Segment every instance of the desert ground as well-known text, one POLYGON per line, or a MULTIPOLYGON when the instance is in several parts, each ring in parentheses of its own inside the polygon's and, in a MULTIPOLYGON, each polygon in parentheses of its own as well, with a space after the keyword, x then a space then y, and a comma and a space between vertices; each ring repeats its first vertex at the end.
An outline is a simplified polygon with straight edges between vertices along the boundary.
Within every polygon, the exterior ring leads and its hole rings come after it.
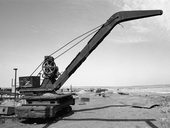
POLYGON ((52 119, 45 120, 41 119, 33 120, 20 120, 12 116, 8 117, 0 116, 0 128, 170 128, 170 95, 167 93, 157 93, 145 92, 140 93, 136 91, 129 91, 127 90, 123 92, 119 90, 118 92, 112 91, 108 91, 103 94, 105 95, 99 95, 93 92, 82 93, 77 96, 75 100, 75 105, 72 106, 73 111, 69 113, 60 113, 56 118, 52 119), (82 101, 83 97, 89 98, 89 101, 82 101))

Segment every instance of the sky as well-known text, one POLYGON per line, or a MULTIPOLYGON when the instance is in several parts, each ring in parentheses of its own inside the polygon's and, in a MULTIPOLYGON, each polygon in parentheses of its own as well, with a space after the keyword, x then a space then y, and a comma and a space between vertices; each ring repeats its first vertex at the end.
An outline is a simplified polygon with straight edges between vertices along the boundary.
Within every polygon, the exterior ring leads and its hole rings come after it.
MULTIPOLYGON (((105 39, 80 67, 69 79, 64 85, 65 86, 116 86, 146 85, 165 84, 170 84, 170 35, 170 1, 168 0, 118 0, 0 0, 0 72, 0 87, 11 87, 11 80, 14 79, 14 72, 13 68, 18 68, 17 77, 17 84, 18 82, 18 77, 25 76, 29 76, 43 60, 45 56, 50 54, 74 38, 101 24, 105 23, 110 16, 119 11, 132 10, 139 10, 162 9, 164 13, 163 15, 149 18, 126 22, 116 26, 112 31, 105 39)), ((55 60, 60 72, 63 72, 67 66, 81 49, 85 46, 90 38, 88 38, 76 47, 59 58, 55 60)), ((55 57, 64 51, 59 52, 53 56, 55 57)), ((42 69, 40 68, 34 75, 36 75, 42 69)))

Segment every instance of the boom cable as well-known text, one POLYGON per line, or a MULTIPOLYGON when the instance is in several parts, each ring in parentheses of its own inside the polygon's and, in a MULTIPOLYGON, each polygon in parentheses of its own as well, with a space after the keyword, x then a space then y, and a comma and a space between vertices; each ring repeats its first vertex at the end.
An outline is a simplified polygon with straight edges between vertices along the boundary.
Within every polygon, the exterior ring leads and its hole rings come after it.
MULTIPOLYGON (((58 58, 70 50, 80 43, 88 37, 99 30, 100 29, 98 29, 94 31, 89 34, 75 44, 66 50, 62 53, 60 54, 56 57, 53 59, 57 59, 58 58)), ((41 69, 39 73, 37 74, 41 73, 42 69, 41 69)))
MULTIPOLYGON (((56 59, 60 57, 60 56, 64 54, 71 49, 77 45, 91 35, 96 32, 101 28, 98 28, 104 25, 102 24, 90 30, 75 38, 70 41, 58 49, 52 53, 51 52, 50 56, 58 52, 71 43, 76 40, 82 37, 82 36, 85 36, 84 38, 82 39, 72 46, 56 57, 54 58, 56 59), (88 34, 89 33, 91 34, 88 34), (85 35, 88 35, 86 36, 85 35)), ((30 76, 32 76, 38 69, 43 63, 45 61, 42 61, 32 73, 30 76)), ((38 74, 43 70, 41 68, 41 70, 38 74)))
POLYGON ((96 30, 97 29, 103 25, 104 24, 100 25, 90 30, 75 38, 70 41, 60 48, 52 53, 51 55, 50 53, 50 56, 56 53, 71 43, 76 40, 89 33, 92 31, 96 30))
POLYGON ((98 29, 94 31, 89 34, 75 44, 66 50, 62 53, 58 55, 58 56, 53 59, 55 59, 59 58, 59 57, 67 52, 73 48, 84 40, 91 35, 99 30, 100 29, 98 29))

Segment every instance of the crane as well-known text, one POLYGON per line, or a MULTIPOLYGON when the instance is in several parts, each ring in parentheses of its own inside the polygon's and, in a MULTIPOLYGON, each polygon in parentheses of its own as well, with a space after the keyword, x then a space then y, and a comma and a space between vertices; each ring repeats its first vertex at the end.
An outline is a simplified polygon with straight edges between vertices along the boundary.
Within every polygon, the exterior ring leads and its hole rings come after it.
MULTIPOLYGON (((44 61, 42 65, 43 75, 44 79, 40 86, 39 82, 35 87, 29 86, 27 86, 28 84, 23 85, 23 86, 19 91, 23 96, 24 94, 23 98, 28 102, 16 108, 16 113, 19 118, 45 118, 54 117, 58 111, 65 110, 68 112, 72 110, 71 109, 70 105, 74 105, 75 102, 73 97, 72 94, 57 94, 56 91, 60 89, 63 85, 69 78, 80 66, 87 58, 97 47, 111 31, 117 24, 124 22, 133 20, 138 19, 155 16, 164 14, 162 10, 137 10, 133 11, 121 11, 114 14, 106 21, 85 46, 77 55, 66 68, 64 72, 60 74, 52 56, 46 56, 44 57, 44 61)), ((26 77, 27 81, 31 79, 30 77, 26 77)), ((39 78, 35 76, 34 79, 39 79, 39 78)), ((22 83, 23 81, 22 77, 21 79, 22 83)))

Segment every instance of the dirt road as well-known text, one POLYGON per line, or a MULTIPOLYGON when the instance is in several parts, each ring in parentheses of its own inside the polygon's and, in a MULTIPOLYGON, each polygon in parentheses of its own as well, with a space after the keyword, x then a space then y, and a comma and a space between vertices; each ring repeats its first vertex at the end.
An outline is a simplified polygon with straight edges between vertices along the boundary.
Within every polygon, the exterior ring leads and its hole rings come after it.
MULTIPOLYGON (((0 128, 170 128, 170 110, 169 103, 166 103, 166 105, 163 105, 164 101, 165 102, 163 98, 159 96, 155 97, 156 96, 149 97, 151 96, 138 96, 124 95, 114 94, 104 97, 92 95, 89 95, 90 100, 89 102, 81 103, 81 102, 77 100, 75 105, 73 107, 73 112, 66 115, 59 115, 61 116, 54 118, 56 119, 44 120, 28 120, 26 121, 14 119, 3 119, 1 118, 0 124, 0 128), (145 104, 145 106, 148 104, 151 106, 147 107, 142 107, 133 106, 133 104, 138 105, 145 104), (153 101, 153 107, 149 104, 153 101)), ((165 101, 168 102, 170 101, 165 101)))

